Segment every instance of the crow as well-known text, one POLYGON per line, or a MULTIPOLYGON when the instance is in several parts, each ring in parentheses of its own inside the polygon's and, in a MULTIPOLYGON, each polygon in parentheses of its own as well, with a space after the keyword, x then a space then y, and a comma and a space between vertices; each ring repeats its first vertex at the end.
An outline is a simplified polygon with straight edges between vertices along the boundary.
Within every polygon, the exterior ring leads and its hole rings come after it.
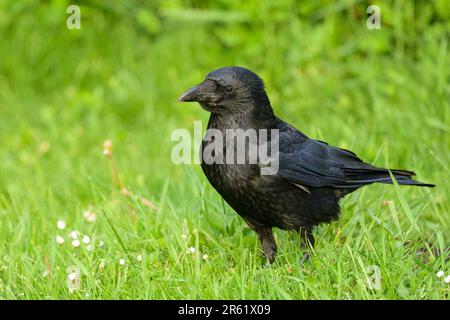
MULTIPOLYGON (((273 228, 299 231, 302 251, 314 246, 313 228, 319 224, 329 222, 339 217, 339 199, 361 187, 374 183, 393 183, 391 176, 401 185, 434 187, 434 185, 413 180, 414 172, 403 170, 379 168, 364 162, 352 151, 331 146, 325 142, 311 139, 303 133, 276 116, 266 93, 262 79, 253 72, 243 67, 232 66, 218 69, 208 74, 203 82, 180 95, 179 102, 198 102, 202 108, 211 113, 208 124, 208 132, 222 133, 222 138, 206 134, 201 144, 202 170, 211 184, 224 199, 258 235, 263 252, 270 263, 275 261, 277 246, 272 233, 273 228), (262 169, 268 165, 258 157, 256 162, 249 163, 249 153, 254 152, 248 140, 244 140, 245 161, 217 161, 217 159, 227 159, 227 153, 236 152, 238 147, 235 141, 226 138, 228 130, 240 130, 244 131, 264 129, 272 133, 268 135, 265 142, 266 147, 275 137, 278 150, 272 160, 277 160, 277 171, 271 174, 262 174, 262 169), (211 148, 211 144, 221 141, 221 147, 211 148), (212 150, 213 158, 204 151, 212 150)), ((275 151, 274 147, 269 147, 269 151, 275 151)), ((259 146, 265 143, 257 141, 259 146)))

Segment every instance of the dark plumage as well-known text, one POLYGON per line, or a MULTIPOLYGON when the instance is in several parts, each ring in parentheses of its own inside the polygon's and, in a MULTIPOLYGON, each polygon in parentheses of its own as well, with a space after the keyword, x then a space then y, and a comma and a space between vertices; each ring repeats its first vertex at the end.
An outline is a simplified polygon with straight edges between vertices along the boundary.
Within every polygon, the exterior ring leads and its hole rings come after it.
MULTIPOLYGON (((259 236, 264 253, 270 262, 274 261, 277 249, 272 233, 272 228, 276 227, 287 230, 298 230, 302 236, 302 248, 309 242, 313 246, 312 228, 320 223, 328 222, 339 216, 339 200, 347 194, 365 185, 373 183, 392 183, 389 170, 365 163, 350 151, 330 146, 324 142, 311 139, 295 128, 275 116, 264 88, 263 81, 254 73, 242 67, 226 67, 208 74, 204 82, 189 90, 180 97, 179 101, 198 101, 203 108, 211 113, 207 129, 219 129, 225 137, 226 129, 279 129, 279 169, 276 175, 261 175, 262 164, 210 164, 202 163, 202 169, 211 184, 259 236)), ((402 170, 390 170, 400 185, 434 186, 411 179, 414 172, 402 170)), ((202 151, 212 142, 204 138, 202 145, 202 151)), ((227 144, 224 140, 223 155, 225 160, 227 151, 227 144)))

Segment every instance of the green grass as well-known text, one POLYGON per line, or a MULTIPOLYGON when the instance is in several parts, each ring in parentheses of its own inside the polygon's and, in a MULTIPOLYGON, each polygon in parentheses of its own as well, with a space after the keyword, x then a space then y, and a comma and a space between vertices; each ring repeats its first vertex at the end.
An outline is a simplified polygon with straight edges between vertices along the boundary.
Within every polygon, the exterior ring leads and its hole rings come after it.
POLYGON ((68 30, 65 26, 67 0, 16 2, 0 0, 0 299, 303 299, 448 299, 449 285, 435 275, 440 269, 449 275, 450 211, 449 195, 450 103, 449 7, 446 1, 416 2, 381 1, 382 30, 368 30, 365 25, 366 1, 310 1, 300 4, 288 0, 258 4, 254 1, 165 1, 144 5, 142 1, 116 2, 108 6, 99 1, 82 2, 82 30, 68 30), (202 80, 206 73, 224 65, 243 65, 262 75, 276 113, 312 137, 355 151, 359 156, 380 166, 416 170, 420 180, 437 184, 435 189, 374 185, 359 190, 342 201, 341 220, 319 226, 315 233, 317 242, 310 261, 302 265, 297 235, 276 230, 279 253, 276 264, 265 268, 256 236, 213 190, 197 166, 176 166, 170 161, 171 133, 175 128, 193 129, 193 120, 202 120, 205 127, 208 115, 196 104, 177 104, 177 97, 186 89, 202 80), (113 141, 113 155, 120 177, 133 196, 123 196, 114 185, 101 146, 107 138, 113 141), (67 234, 73 229, 90 236, 95 248, 89 252, 84 244, 73 249, 67 234), (380 290, 369 289, 370 266, 379 266, 382 278, 380 290), (67 284, 68 268, 79 270, 80 288, 70 294, 67 284), (86 222, 82 213, 90 207, 98 217, 94 223, 86 222), (143 204, 139 197, 149 199, 161 208, 157 212, 143 204), (68 226, 62 231, 56 227, 57 220, 64 220, 68 226), (58 246, 55 236, 62 235, 67 241, 58 246))

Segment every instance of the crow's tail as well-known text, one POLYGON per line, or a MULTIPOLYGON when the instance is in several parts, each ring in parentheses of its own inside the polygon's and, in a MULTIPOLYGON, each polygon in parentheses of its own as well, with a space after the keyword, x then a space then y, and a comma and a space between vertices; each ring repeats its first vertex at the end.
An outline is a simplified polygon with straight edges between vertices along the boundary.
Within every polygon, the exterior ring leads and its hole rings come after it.
MULTIPOLYGON (((391 171, 393 176, 394 176, 397 181, 399 185, 411 185, 416 186, 431 187, 435 187, 435 185, 433 184, 424 183, 413 179, 412 177, 415 176, 415 173, 411 171, 403 170, 391 169, 387 172, 391 171)), ((383 181, 383 183, 387 183, 392 184, 393 182, 390 176, 390 174, 386 181, 383 181)))
POLYGON ((352 169, 346 168, 346 175, 349 179, 351 183, 362 186, 363 185, 374 183, 379 183, 392 184, 393 182, 390 173, 392 174, 399 185, 423 186, 424 187, 435 187, 435 185, 413 180, 412 176, 415 176, 415 173, 411 171, 394 169, 383 169, 374 167, 361 169, 361 168, 356 169, 352 169))

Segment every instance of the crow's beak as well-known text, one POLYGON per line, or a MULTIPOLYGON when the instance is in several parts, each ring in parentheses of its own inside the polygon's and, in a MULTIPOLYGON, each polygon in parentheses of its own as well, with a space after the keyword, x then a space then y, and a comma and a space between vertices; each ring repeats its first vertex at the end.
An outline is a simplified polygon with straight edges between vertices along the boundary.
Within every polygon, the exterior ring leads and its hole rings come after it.
POLYGON ((181 95, 178 100, 180 102, 191 102, 198 101, 200 92, 200 85, 198 85, 188 90, 181 95))

